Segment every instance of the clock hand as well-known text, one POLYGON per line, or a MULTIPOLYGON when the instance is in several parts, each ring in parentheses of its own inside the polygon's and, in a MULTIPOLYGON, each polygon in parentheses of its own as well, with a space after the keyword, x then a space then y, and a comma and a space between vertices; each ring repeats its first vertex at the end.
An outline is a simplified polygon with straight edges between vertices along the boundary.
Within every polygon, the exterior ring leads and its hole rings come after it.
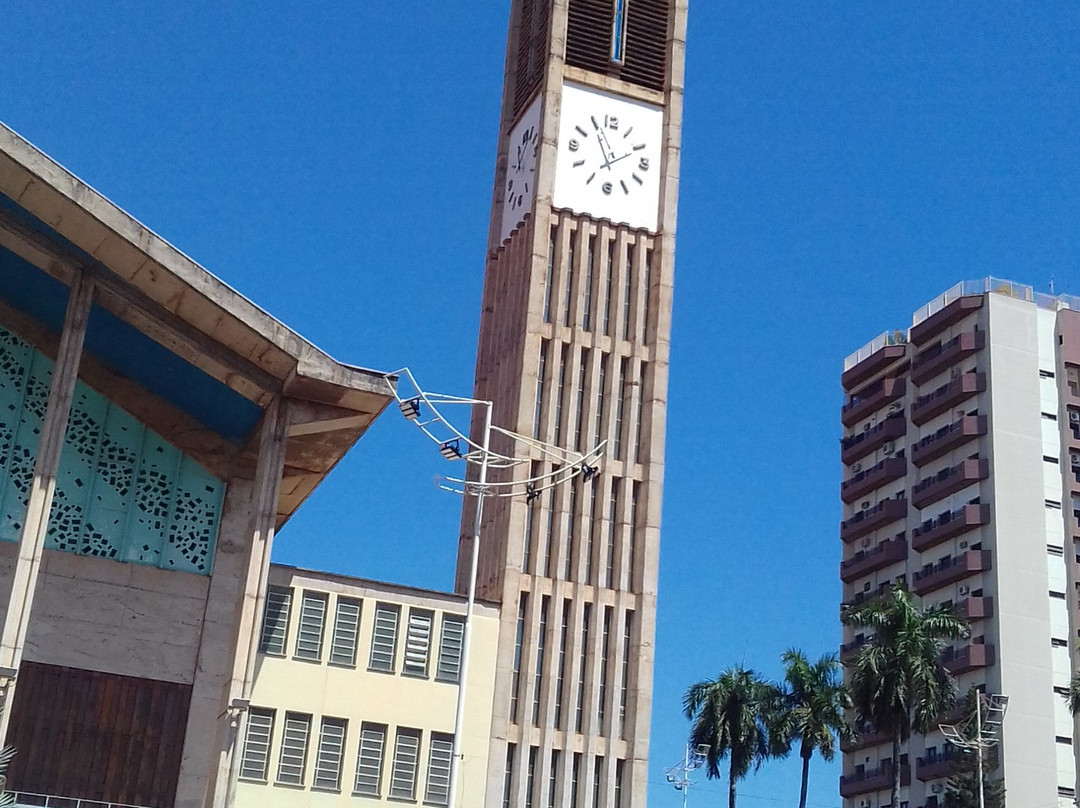
POLYGON ((605 168, 610 168, 610 166, 628 157, 632 156, 633 152, 631 151, 617 158, 609 159, 600 167, 605 168))

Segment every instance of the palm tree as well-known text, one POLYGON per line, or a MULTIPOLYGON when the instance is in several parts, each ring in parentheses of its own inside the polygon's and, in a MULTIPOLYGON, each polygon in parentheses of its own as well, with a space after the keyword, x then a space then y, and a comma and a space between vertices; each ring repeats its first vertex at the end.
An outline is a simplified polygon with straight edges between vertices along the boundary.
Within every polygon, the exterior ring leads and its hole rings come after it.
POLYGON ((1071 680, 1068 694, 1063 696, 1067 703, 1070 713, 1074 716, 1080 714, 1080 672, 1075 672, 1071 680))
POLYGON ((877 729, 891 735, 893 742, 891 808, 898 808, 901 776, 900 753, 901 744, 909 739, 912 731, 923 733, 932 727, 936 718, 954 702, 957 684, 940 660, 947 641, 967 636, 967 625, 950 607, 939 606, 923 610, 915 603, 913 594, 904 585, 895 585, 884 598, 873 601, 847 614, 844 623, 873 631, 873 637, 860 651, 850 672, 849 687, 858 720, 872 722, 877 729))
POLYGON ((841 665, 834 654, 826 654, 815 663, 810 663, 802 651, 793 648, 785 652, 781 658, 785 666, 786 698, 792 739, 800 741, 800 755, 802 759, 802 775, 799 808, 805 808, 807 795, 809 764, 816 749, 825 761, 831 761, 835 755, 835 735, 845 741, 854 740, 855 733, 844 716, 844 710, 851 706, 851 700, 841 681, 841 665))
POLYGON ((722 672, 717 679, 701 681, 691 686, 684 695, 684 713, 692 723, 690 743, 697 748, 706 747, 706 774, 711 779, 720 777, 719 760, 729 758, 729 808, 736 808, 736 783, 745 777, 752 765, 756 771, 767 758, 785 756, 790 748, 783 720, 783 694, 778 686, 759 677, 754 671, 736 666, 722 672))

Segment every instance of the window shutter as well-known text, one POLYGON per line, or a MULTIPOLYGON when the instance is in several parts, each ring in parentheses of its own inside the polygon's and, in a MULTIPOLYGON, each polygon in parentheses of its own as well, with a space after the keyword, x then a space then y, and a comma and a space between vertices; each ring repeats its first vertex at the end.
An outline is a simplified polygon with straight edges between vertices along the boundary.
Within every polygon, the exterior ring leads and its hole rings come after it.
POLYGON ((427 781, 424 800, 426 804, 441 806, 448 805, 453 736, 439 733, 433 733, 430 744, 427 781))
POLYGON ((399 607, 380 603, 376 608, 369 665, 372 670, 393 672, 394 668, 398 622, 400 612, 399 607))
POLYGON ((464 633, 464 619, 458 616, 444 615, 442 622, 438 666, 436 678, 441 681, 456 683, 460 680, 464 633))
POLYGON ((286 712, 277 776, 277 783, 299 785, 303 784, 307 749, 311 726, 311 715, 286 712))
POLYGON ((566 62, 570 65, 614 77, 652 89, 662 91, 665 87, 667 68, 667 42, 672 0, 625 0, 626 28, 624 57, 621 63, 612 62, 612 41, 615 19, 615 5, 613 0, 570 0, 567 31, 566 62))
POLYGON ((361 731, 354 790, 357 795, 379 796, 381 783, 381 775, 387 727, 379 724, 363 723, 361 731))
POLYGON ((394 755, 392 776, 389 795, 391 799, 400 799, 411 800, 415 799, 418 760, 419 756, 420 730, 402 728, 397 731, 394 755))
POLYGON ((273 724, 275 712, 272 710, 252 707, 249 711, 240 771, 240 778, 263 781, 267 780, 270 747, 271 747, 273 724))
POLYGON ((322 646, 323 630, 327 607, 327 594, 305 591, 302 598, 295 652, 296 657, 304 659, 320 659, 322 646))
POLYGON ((433 615, 428 611, 411 609, 409 613, 403 673, 414 676, 427 677, 428 663, 431 641, 431 635, 433 615))
POLYGON ((260 652, 272 655, 284 655, 287 641, 287 630, 291 604, 292 590, 288 588, 276 587, 270 587, 267 592, 259 648, 260 652))
POLYGON ((351 666, 355 665, 361 607, 360 601, 348 598, 337 597, 336 612, 330 656, 331 663, 351 666))
POLYGON ((347 723, 345 719, 323 717, 322 722, 313 784, 314 788, 338 791, 340 787, 340 780, 347 723))

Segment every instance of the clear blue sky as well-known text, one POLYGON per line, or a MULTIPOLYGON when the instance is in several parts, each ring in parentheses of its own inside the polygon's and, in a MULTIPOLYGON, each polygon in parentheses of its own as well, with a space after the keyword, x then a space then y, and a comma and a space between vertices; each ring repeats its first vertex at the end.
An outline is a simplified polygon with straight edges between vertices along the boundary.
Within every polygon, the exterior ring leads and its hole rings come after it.
MULTIPOLYGON (((886 329, 906 326, 914 309, 959 280, 993 274, 1080 294, 1080 4, 1073 2, 836 2, 691 0, 682 190, 677 261, 650 805, 679 805, 661 770, 680 757, 685 730, 679 703, 685 686, 738 661, 777 676, 781 651, 793 644, 816 656, 839 643, 839 375, 843 357, 886 329)), ((467 394, 471 386, 509 1, 279 4, 6 1, 0 31, 0 118, 223 279, 343 361, 389 370, 409 364, 428 389, 467 394)), ((280 561, 435 588, 451 587, 460 504, 431 483, 443 462, 403 420, 388 412, 282 534, 276 552, 280 561)), ((762 808, 796 802, 798 760, 768 766, 745 783, 739 805, 762 808)), ((814 765, 809 804, 836 808, 838 767, 814 765)), ((724 789, 711 782, 690 805, 716 804, 724 789)))

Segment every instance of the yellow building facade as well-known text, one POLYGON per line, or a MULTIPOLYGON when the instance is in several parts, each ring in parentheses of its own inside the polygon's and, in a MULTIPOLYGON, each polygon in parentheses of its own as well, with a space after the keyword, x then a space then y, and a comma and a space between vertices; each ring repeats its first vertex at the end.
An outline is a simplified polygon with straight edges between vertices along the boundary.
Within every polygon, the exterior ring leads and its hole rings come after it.
MULTIPOLYGON (((465 600, 462 596, 276 565, 270 574, 252 694, 245 725, 235 804, 241 808, 325 808, 407 802, 436 806, 448 804, 451 757, 465 618, 465 600)), ((481 602, 474 609, 457 805, 481 805, 487 768, 499 618, 497 606, 481 602)))

